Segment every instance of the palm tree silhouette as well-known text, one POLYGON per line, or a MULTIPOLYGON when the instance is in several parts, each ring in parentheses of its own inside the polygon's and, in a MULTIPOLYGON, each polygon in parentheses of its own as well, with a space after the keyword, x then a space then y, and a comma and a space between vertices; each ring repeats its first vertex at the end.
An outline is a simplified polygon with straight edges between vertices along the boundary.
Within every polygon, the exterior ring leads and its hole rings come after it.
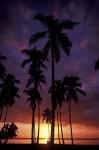
POLYGON ((55 19, 53 15, 45 16, 41 14, 37 14, 34 18, 34 20, 38 20, 46 29, 42 32, 37 33, 32 35, 29 43, 32 44, 34 44, 39 40, 43 38, 47 37, 48 40, 47 41, 43 49, 43 53, 44 52, 46 57, 47 57, 50 50, 51 55, 52 74, 52 97, 51 95, 52 103, 52 116, 51 133, 51 141, 53 145, 54 143, 54 135, 55 119, 55 115, 56 103, 54 99, 54 89, 55 73, 55 66, 54 68, 55 62, 58 63, 60 59, 60 51, 61 47, 62 49, 68 56, 70 53, 70 49, 72 46, 72 45, 67 35, 63 32, 65 28, 66 29, 72 29, 77 23, 70 20, 62 21, 57 20, 59 19, 55 19))
POLYGON ((36 90, 38 89, 34 87, 32 88, 27 89, 29 90, 24 90, 24 91, 27 95, 28 96, 27 101, 28 102, 29 102, 30 107, 32 110, 32 126, 31 139, 31 143, 34 144, 35 142, 35 111, 37 103, 41 103, 39 102, 42 101, 41 95, 40 94, 38 90, 36 90))
POLYGON ((19 88, 15 85, 20 83, 19 80, 16 80, 15 76, 11 74, 7 74, 5 78, 3 79, 3 83, 0 84, 1 89, 2 87, 1 92, 2 98, 4 106, 6 107, 6 111, 5 115, 4 124, 5 125, 7 117, 8 109, 10 107, 13 105, 14 105, 15 101, 15 98, 19 98, 20 96, 17 94, 19 89, 19 88))
POLYGON ((46 108, 43 112, 42 114, 43 118, 42 122, 46 121, 46 122, 48 125, 48 132, 50 138, 50 135, 49 124, 51 124, 52 120, 52 110, 51 112, 50 108, 46 108))
MULTIPOLYGON (((0 83, 2 83, 6 73, 6 71, 5 67, 2 63, 2 61, 6 60, 6 57, 1 55, 0 56, 0 83)), ((1 86, 0 88, 0 119, 1 119, 3 111, 4 106, 3 99, 1 92, 1 86)))
MULTIPOLYGON (((39 90, 43 91, 42 90, 41 83, 44 83, 45 85, 46 81, 46 80, 42 70, 40 70, 44 68, 47 69, 44 63, 45 61, 49 61, 48 60, 45 56, 44 53, 39 50, 39 52, 36 47, 36 45, 33 49, 27 50, 29 49, 25 49, 21 52, 24 53, 26 53, 24 54, 28 57, 27 59, 23 61, 22 66, 23 67, 27 64, 29 64, 29 68, 28 72, 30 77, 29 78, 27 83, 26 88, 29 88, 28 91, 30 91, 30 86, 31 88, 32 86, 32 89, 37 91, 40 94, 39 90)), ((42 101, 41 95, 39 96, 40 100, 37 101, 38 105, 38 128, 37 143, 39 143, 39 139, 40 125, 40 105, 41 99, 42 101)), ((34 141, 34 135, 35 137, 34 132, 35 129, 34 124, 35 124, 34 121, 35 114, 36 104, 32 111, 32 135, 31 139, 32 138, 31 142, 33 145, 34 141)), ((34 102, 36 99, 36 97, 34 97, 34 102)))
POLYGON ((30 49, 24 49, 23 48, 22 53, 24 53, 28 58, 23 61, 22 66, 23 67, 28 64, 30 65, 28 73, 32 76, 32 73, 34 76, 35 69, 38 70, 41 68, 43 68, 47 69, 45 65, 44 66, 45 61, 49 61, 48 60, 45 56, 44 52, 43 52, 39 50, 37 50, 36 45, 34 48, 30 49))
MULTIPOLYGON (((32 86, 33 88, 33 86, 38 89, 38 88, 42 91, 41 83, 42 83, 46 84, 46 80, 44 74, 43 76, 43 71, 39 70, 36 71, 35 69, 35 73, 33 69, 34 74, 33 72, 32 74, 34 75, 29 78, 31 79, 28 79, 28 83, 27 83, 26 87, 32 86)), ((41 102, 40 104, 38 100, 38 130, 37 143, 39 143, 39 139, 40 127, 40 106, 41 102)))
MULTIPOLYGON (((66 89, 64 86, 63 81, 59 80, 56 80, 54 84, 54 94, 56 102, 57 107, 57 111, 59 108, 59 116, 61 129, 62 141, 64 145, 63 131, 62 126, 61 112, 62 103, 65 101, 66 89)), ((50 94, 52 91, 52 86, 49 91, 50 94)), ((59 133, 59 128, 58 130, 58 135, 59 133)))
POLYGON ((99 70, 99 58, 98 58, 95 63, 95 70, 99 70))
POLYGON ((67 94, 66 99, 66 100, 69 104, 69 111, 70 125, 71 134, 71 138, 72 146, 74 144, 73 141, 73 136, 72 125, 71 110, 71 100, 73 99, 76 104, 78 101, 78 94, 77 96, 78 93, 84 96, 86 96, 85 90, 84 92, 81 88, 81 84, 82 85, 80 81, 80 78, 76 76, 69 76, 71 77, 66 76, 65 78, 64 76, 63 82, 65 86, 66 90, 66 96, 67 94))

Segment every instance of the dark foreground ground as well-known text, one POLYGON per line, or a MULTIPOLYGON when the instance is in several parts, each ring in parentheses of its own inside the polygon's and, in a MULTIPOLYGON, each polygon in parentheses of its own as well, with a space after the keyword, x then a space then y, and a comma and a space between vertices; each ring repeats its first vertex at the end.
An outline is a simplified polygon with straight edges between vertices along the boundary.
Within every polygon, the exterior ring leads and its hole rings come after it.
POLYGON ((1 145, 0 143, 0 150, 73 150, 71 149, 76 150, 81 150, 79 149, 88 150, 99 150, 99 145, 72 145, 74 146, 70 145, 62 145, 56 144, 52 146, 51 145, 43 144, 36 145, 24 144, 10 144, 2 145, 4 144, 1 145))

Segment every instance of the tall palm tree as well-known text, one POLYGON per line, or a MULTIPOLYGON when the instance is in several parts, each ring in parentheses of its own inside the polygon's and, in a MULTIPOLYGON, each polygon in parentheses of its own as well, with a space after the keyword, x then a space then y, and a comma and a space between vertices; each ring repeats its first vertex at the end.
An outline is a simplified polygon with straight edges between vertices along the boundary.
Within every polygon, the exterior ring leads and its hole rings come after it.
POLYGON ((55 66, 54 68, 55 63, 59 62, 60 58, 60 51, 61 47, 62 49, 68 56, 70 53, 70 49, 72 46, 72 45, 67 35, 67 34, 64 33, 64 29, 72 29, 77 23, 70 20, 62 21, 57 20, 59 19, 55 19, 53 15, 45 16, 41 14, 37 14, 34 18, 34 20, 38 20, 45 28, 46 29, 42 32, 37 33, 32 35, 29 43, 32 44, 34 44, 39 40, 43 38, 47 37, 48 40, 47 41, 43 49, 43 53, 44 52, 46 57, 47 57, 50 50, 51 57, 52 73, 52 97, 51 95, 52 103, 52 116, 51 133, 51 141, 53 145, 54 143, 54 135, 55 119, 55 115, 56 103, 54 99, 54 88, 55 72, 55 66))
MULTIPOLYGON (((45 76, 44 76, 42 71, 41 70, 37 71, 35 69, 34 75, 33 73, 33 77, 32 75, 28 80, 28 82, 26 86, 27 88, 34 87, 34 89, 36 89, 39 93, 38 89, 39 91, 39 87, 40 88, 42 92, 42 89, 41 84, 44 83, 45 85, 46 81, 45 76)), ((42 98, 39 100, 41 101, 37 101, 38 105, 38 130, 37 143, 39 143, 39 139, 40 127, 40 104, 42 100, 42 98)), ((35 110, 34 108, 33 113, 34 115, 35 110)), ((32 143, 35 143, 33 141, 32 139, 32 143)), ((34 136, 33 134, 32 136, 34 136)))
POLYGON ((73 99, 76 104, 78 101, 78 94, 77 96, 78 93, 84 96, 86 96, 85 90, 84 92, 81 88, 81 84, 82 85, 80 81, 80 78, 76 76, 69 76, 71 77, 66 76, 66 78, 65 76, 63 80, 66 90, 67 97, 66 100, 69 104, 69 111, 70 125, 71 134, 71 138, 72 146, 74 144, 73 139, 72 123, 71 112, 71 102, 73 99))
MULTIPOLYGON (((46 81, 46 80, 42 70, 40 69, 44 68, 47 69, 44 63, 46 61, 48 61, 48 58, 47 60, 43 52, 42 53, 39 49, 39 52, 35 46, 34 48, 29 50, 27 49, 23 50, 22 52, 26 54, 27 57, 28 55, 28 58, 27 59, 23 61, 22 66, 23 67, 27 64, 29 64, 29 70, 28 72, 30 77, 29 78, 27 83, 26 88, 28 88, 32 87, 32 89, 36 89, 39 93, 39 90, 43 91, 42 90, 41 84, 44 83, 45 85, 46 81)), ((39 139, 40 125, 40 103, 41 101, 36 102, 38 103, 38 132, 37 139, 37 143, 39 143, 39 139)), ((34 134, 33 133, 34 127, 31 128, 33 128, 32 131, 32 143, 34 143, 34 136, 33 138, 34 134)), ((34 116, 32 118, 32 126, 34 126, 33 119, 34 116)), ((35 108, 32 113, 34 115, 35 113, 35 108)))
MULTIPOLYGON (((0 53, 0 83, 3 82, 4 76, 5 78, 6 71, 5 67, 2 63, 2 61, 6 60, 6 57, 1 55, 0 53)), ((3 100, 2 97, 3 99, 1 92, 1 86, 0 88, 0 119, 1 119, 3 111, 4 105, 3 100)))
POLYGON ((95 70, 99 70, 99 58, 98 58, 95 63, 95 70))
MULTIPOLYGON (((66 89, 63 83, 64 82, 60 80, 56 80, 54 84, 54 94, 56 102, 57 108, 58 110, 59 108, 59 113, 60 123, 61 129, 62 141, 64 145, 63 131, 62 126, 61 112, 62 103, 65 101, 66 89)), ((49 91, 51 94, 52 90, 52 86, 49 91)))
POLYGON ((15 76, 11 74, 7 74, 5 78, 3 79, 3 83, 0 84, 0 87, 2 87, 1 94, 3 103, 6 109, 5 117, 4 122, 4 126, 7 118, 8 108, 12 106, 15 102, 15 98, 17 98, 18 97, 19 99, 18 91, 19 89, 16 85, 20 83, 19 80, 16 80, 15 76))
POLYGON ((50 134, 49 125, 51 124, 52 120, 52 110, 51 112, 50 108, 46 108, 43 112, 42 114, 43 118, 42 122, 46 121, 46 122, 48 125, 48 132, 50 138, 50 134))
MULTIPOLYGON (((29 78, 31 79, 28 79, 28 82, 26 86, 29 87, 29 86, 33 86, 38 89, 40 89, 41 92, 42 90, 41 84, 43 84, 41 83, 46 84, 46 80, 44 74, 43 76, 43 71, 39 70, 36 71, 35 69, 35 73, 33 70, 34 73, 31 73, 34 75, 29 78)), ((38 100, 38 130, 37 143, 39 143, 39 139, 40 127, 40 104, 38 100)))
POLYGON ((35 142, 35 112, 36 106, 38 102, 42 101, 41 95, 40 94, 38 90, 36 90, 38 89, 34 87, 32 88, 27 89, 29 90, 24 90, 24 91, 27 95, 28 96, 27 101, 28 102, 29 102, 30 107, 32 111, 32 126, 31 139, 31 143, 34 144, 35 142))

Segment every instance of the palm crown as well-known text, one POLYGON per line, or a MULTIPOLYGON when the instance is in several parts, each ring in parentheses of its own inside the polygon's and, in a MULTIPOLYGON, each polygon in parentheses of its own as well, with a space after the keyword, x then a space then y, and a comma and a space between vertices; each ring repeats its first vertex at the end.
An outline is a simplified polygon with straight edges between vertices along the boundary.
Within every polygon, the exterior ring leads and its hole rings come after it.
POLYGON ((54 53, 54 57, 57 63, 58 61, 59 63, 60 55, 60 49, 61 47, 63 51, 68 55, 70 54, 70 49, 72 45, 71 42, 68 37, 66 33, 63 32, 65 28, 66 29, 71 29, 77 24, 79 23, 75 22, 74 22, 70 20, 63 21, 59 22, 57 18, 56 20, 53 15, 45 16, 41 14, 37 14, 34 18, 36 20, 40 21, 41 24, 45 26, 46 30, 42 32, 37 33, 32 35, 30 39, 30 45, 33 44, 39 40, 45 37, 47 37, 48 40, 45 45, 43 49, 43 50, 47 57, 48 56, 48 52, 50 48, 51 50, 53 46, 54 53))
POLYGON ((15 102, 15 97, 19 97, 18 93, 17 95, 19 88, 15 85, 20 83, 18 79, 17 81, 14 76, 11 74, 9 74, 7 75, 6 76, 3 80, 3 83, 0 84, 1 90, 0 97, 1 95, 3 103, 6 107, 7 105, 12 106, 15 102))
POLYGON ((44 64, 45 61, 49 61, 48 60, 45 56, 43 52, 39 50, 39 52, 35 46, 34 48, 29 50, 27 49, 23 49, 22 53, 23 53, 27 56, 29 57, 23 61, 22 66, 23 68, 26 64, 30 64, 29 70, 29 74, 32 74, 32 72, 35 72, 35 69, 42 67, 46 69, 47 69, 45 65, 44 64))
MULTIPOLYGON (((60 106, 61 106, 63 101, 65 101, 66 89, 63 83, 64 82, 60 80, 56 80, 54 84, 54 99, 55 97, 56 107, 58 103, 59 105, 60 106)), ((52 87, 49 88, 49 93, 52 93, 52 87)))
POLYGON ((78 101, 78 97, 77 93, 81 93, 80 94, 85 96, 86 94, 81 88, 82 83, 81 85, 80 80, 80 78, 75 76, 69 76, 71 77, 66 76, 63 80, 66 90, 67 100, 66 98, 67 102, 71 100, 71 98, 74 99, 75 103, 76 102, 78 101))
POLYGON ((51 123, 52 117, 52 110, 51 112, 50 108, 46 108, 43 112, 42 117, 43 115, 43 118, 42 123, 45 119, 46 121, 46 123, 51 123))
POLYGON ((33 86, 38 88, 39 86, 42 90, 41 85, 41 83, 45 83, 44 84, 46 83, 46 79, 42 71, 41 70, 38 70, 34 72, 33 70, 33 75, 28 79, 28 83, 27 83, 26 87, 33 86))
POLYGON ((24 91, 27 95, 28 96, 27 101, 28 102, 29 102, 30 107, 34 108, 35 110, 36 106, 36 103, 40 102, 39 103, 43 100, 42 99, 39 92, 36 88, 31 88, 27 90, 24 90, 24 91))

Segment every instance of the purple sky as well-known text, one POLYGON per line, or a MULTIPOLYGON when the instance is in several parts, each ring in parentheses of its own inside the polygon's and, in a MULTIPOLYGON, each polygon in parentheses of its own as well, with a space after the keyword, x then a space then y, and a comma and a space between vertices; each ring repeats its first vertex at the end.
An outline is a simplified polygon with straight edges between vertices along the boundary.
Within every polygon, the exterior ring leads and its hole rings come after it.
MULTIPOLYGON (((76 75, 80 76, 83 85, 83 89, 88 93, 86 97, 79 96, 79 104, 73 104, 72 110, 73 116, 73 122, 75 123, 92 126, 99 128, 99 71, 95 72, 94 67, 94 63, 96 59, 99 55, 99 49, 98 51, 99 43, 99 0, 41 0, 1 0, 0 3, 0 53, 8 57, 5 63, 8 72, 15 74, 17 78, 21 80, 20 90, 20 94, 21 98, 17 100, 15 106, 9 110, 8 121, 14 120, 27 123, 31 121, 31 117, 30 112, 26 103, 26 98, 23 92, 25 86, 27 69, 21 69, 21 64, 25 57, 21 53, 21 49, 28 47, 28 41, 31 34, 42 30, 42 27, 38 21, 33 22, 33 17, 36 13, 40 12, 44 14, 49 14, 53 13, 56 16, 61 19, 71 19, 80 22, 74 29, 67 32, 73 44, 71 51, 71 55, 69 57, 65 56, 63 52, 61 54, 61 59, 59 63, 55 66, 56 74, 56 79, 62 79, 66 75, 76 75)), ((43 109, 50 104, 49 99, 50 99, 47 93, 49 89, 47 89, 50 84, 51 71, 50 64, 48 64, 48 71, 45 72, 48 81, 47 85, 43 87, 44 92, 43 93, 44 101, 42 104, 43 109)), ((68 115, 68 106, 66 103, 63 108, 63 118, 68 115)))

